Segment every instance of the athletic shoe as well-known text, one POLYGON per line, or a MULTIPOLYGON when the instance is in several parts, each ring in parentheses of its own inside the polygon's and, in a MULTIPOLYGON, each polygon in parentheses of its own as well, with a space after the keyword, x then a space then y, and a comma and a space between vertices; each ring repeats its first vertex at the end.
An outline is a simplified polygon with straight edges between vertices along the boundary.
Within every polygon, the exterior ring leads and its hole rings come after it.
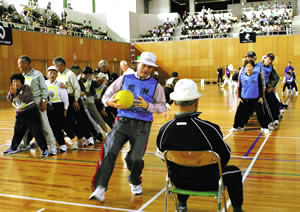
POLYGON ((41 153, 40 157, 47 157, 48 155, 48 149, 45 150, 41 153))
POLYGON ((78 149, 79 147, 78 148, 78 144, 77 140, 76 140, 72 142, 72 149, 78 149))
POLYGON ((54 148, 51 148, 50 151, 49 156, 55 156, 57 154, 57 150, 55 146, 54 148))
POLYGON ((274 130, 275 129, 272 122, 270 124, 269 122, 268 129, 270 130, 274 130))
POLYGON ((132 194, 137 195, 143 194, 142 193, 142 189, 141 184, 137 185, 130 184, 132 194))
POLYGON ((269 134, 270 132, 270 130, 266 128, 261 128, 261 132, 262 130, 264 134, 269 134))
POLYGON ((90 196, 89 198, 90 200, 95 199, 101 202, 103 202, 105 198, 105 187, 99 185, 90 196))
POLYGON ((21 151, 27 151, 31 149, 31 145, 30 144, 26 145, 22 144, 24 145, 21 145, 17 148, 21 151))
POLYGON ((181 207, 178 207, 178 212, 187 212, 187 207, 183 206, 179 206, 181 207))
POLYGON ((169 110, 171 109, 171 108, 169 104, 167 102, 165 105, 168 111, 169 110))
POLYGON ((59 148, 60 152, 66 152, 67 151, 67 147, 64 143, 64 145, 61 145, 59 148))
POLYGON ((93 137, 92 137, 88 138, 87 142, 88 140, 88 145, 94 145, 94 141, 93 137))
POLYGON ((233 128, 228 131, 230 132, 235 132, 240 131, 244 131, 244 128, 239 127, 237 128, 233 128))
POLYGON ((84 147, 88 146, 88 142, 86 138, 84 137, 83 136, 80 140, 80 141, 82 145, 82 147, 84 147))
POLYGON ((298 90, 296 93, 296 96, 298 96, 298 90))
POLYGON ((8 149, 2 153, 5 154, 13 154, 19 152, 18 148, 17 150, 13 150, 10 148, 8 149))

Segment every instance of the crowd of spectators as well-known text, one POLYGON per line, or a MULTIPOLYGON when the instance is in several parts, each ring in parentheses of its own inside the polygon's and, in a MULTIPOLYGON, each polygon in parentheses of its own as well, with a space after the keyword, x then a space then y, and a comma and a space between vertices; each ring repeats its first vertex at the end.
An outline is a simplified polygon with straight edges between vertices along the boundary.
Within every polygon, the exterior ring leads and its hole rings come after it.
POLYGON ((145 38, 149 38, 154 41, 166 41, 171 39, 171 38, 174 34, 176 27, 178 24, 178 20, 176 17, 174 20, 170 20, 168 17, 167 19, 163 24, 153 28, 154 29, 147 31, 149 32, 141 37, 145 38))
POLYGON ((261 3, 257 4, 251 4, 251 8, 244 8, 243 11, 244 11, 241 20, 242 24, 240 29, 240 33, 249 32, 255 32, 259 35, 276 34, 286 34, 291 31, 292 26, 293 12, 290 2, 278 4, 276 1, 272 6, 270 2, 266 5, 261 3))
POLYGON ((214 14, 213 10, 209 9, 211 8, 206 9, 204 6, 201 12, 200 12, 188 15, 189 16, 184 16, 184 25, 182 28, 181 34, 186 37, 193 37, 202 38, 213 35, 217 36, 220 35, 223 37, 232 31, 232 24, 237 21, 237 17, 233 17, 232 13, 227 12, 227 13, 214 14))
POLYGON ((112 40, 108 35, 108 31, 102 31, 100 27, 97 29, 93 29, 91 22, 91 20, 87 24, 85 20, 83 23, 74 23, 71 21, 67 22, 66 19, 67 15, 66 11, 61 12, 61 17, 51 10, 51 5, 47 5, 47 9, 41 9, 36 6, 32 8, 26 5, 19 14, 15 7, 15 6, 11 4, 6 8, 2 5, 0 5, 0 21, 5 22, 11 23, 12 27, 16 29, 34 31, 49 33, 53 33, 57 34, 68 35, 98 39, 108 40, 112 40))

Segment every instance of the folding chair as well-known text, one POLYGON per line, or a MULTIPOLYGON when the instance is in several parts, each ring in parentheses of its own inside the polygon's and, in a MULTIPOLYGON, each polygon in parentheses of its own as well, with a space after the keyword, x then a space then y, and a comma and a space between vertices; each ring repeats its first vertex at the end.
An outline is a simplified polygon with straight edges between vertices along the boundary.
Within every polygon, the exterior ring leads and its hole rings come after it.
POLYGON ((168 210, 168 195, 173 194, 176 205, 176 210, 179 211, 178 207, 178 203, 177 194, 181 194, 193 196, 209 196, 216 197, 218 201, 218 212, 222 211, 221 210, 221 198, 223 195, 224 207, 225 211, 227 212, 226 206, 226 202, 224 190, 223 178, 222 174, 221 161, 218 154, 212 151, 165 151, 164 154, 165 163, 169 174, 169 171, 168 162, 172 162, 178 165, 188 167, 198 167, 215 164, 218 164, 219 174, 219 182, 218 189, 210 191, 205 190, 201 191, 188 190, 179 188, 174 185, 171 180, 170 176, 167 173, 166 179, 166 183, 165 212, 169 211, 168 210))

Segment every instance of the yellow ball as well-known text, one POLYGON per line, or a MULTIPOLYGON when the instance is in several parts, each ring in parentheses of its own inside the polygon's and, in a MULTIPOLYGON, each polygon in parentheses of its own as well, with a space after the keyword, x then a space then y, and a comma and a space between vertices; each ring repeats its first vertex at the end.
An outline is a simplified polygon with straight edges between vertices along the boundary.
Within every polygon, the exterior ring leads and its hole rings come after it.
POLYGON ((114 98, 119 100, 115 103, 122 105, 122 109, 128 109, 133 105, 134 101, 134 96, 132 92, 128 90, 123 90, 119 91, 114 98))

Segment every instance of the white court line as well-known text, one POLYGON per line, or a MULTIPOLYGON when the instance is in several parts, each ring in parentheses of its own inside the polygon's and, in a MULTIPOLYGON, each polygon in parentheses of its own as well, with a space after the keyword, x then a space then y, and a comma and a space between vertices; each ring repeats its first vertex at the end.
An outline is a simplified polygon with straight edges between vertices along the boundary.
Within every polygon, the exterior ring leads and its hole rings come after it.
POLYGON ((0 130, 13 130, 15 128, 0 128, 0 130))
MULTIPOLYGON (((264 146, 268 139, 270 135, 271 134, 268 134, 258 150, 252 161, 246 171, 243 176, 242 183, 243 181, 243 184, 246 179, 253 166, 257 159, 257 158, 259 155, 264 146)), ((226 204, 227 210, 231 204, 231 203, 230 199, 229 199, 226 204)), ((223 208, 222 212, 225 212, 225 209, 223 208)))
POLYGON ((42 208, 36 211, 37 212, 41 212, 45 210, 45 208, 42 208))
POLYGON ((165 192, 166 187, 165 189, 165 187, 152 198, 141 207, 136 211, 138 212, 142 211, 156 199, 164 192, 165 192))
POLYGON ((5 197, 15 198, 22 199, 38 201, 54 203, 68 205, 77 206, 86 207, 95 208, 99 208, 103 209, 112 210, 122 211, 133 212, 137 210, 126 209, 118 208, 117 208, 101 206, 85 204, 76 203, 60 201, 44 199, 36 198, 21 196, 12 195, 6 194, 0 194, 0 196, 5 197))

